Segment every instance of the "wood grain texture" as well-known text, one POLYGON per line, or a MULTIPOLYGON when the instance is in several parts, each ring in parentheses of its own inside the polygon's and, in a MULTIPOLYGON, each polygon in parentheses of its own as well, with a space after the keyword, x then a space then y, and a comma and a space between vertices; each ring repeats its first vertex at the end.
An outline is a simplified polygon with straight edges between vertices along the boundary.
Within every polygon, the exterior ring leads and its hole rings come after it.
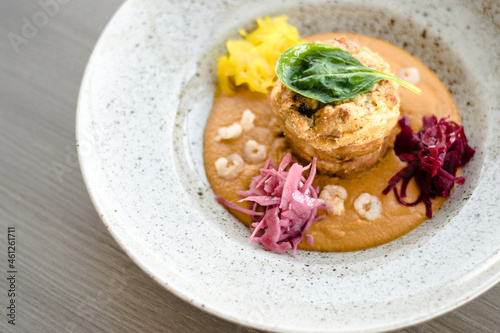
MULTIPOLYGON (((258 332, 215 317, 189 305, 161 287, 130 260, 112 238, 100 220, 90 200, 83 182, 77 161, 75 143, 75 113, 79 87, 87 61, 100 34, 122 0, 90 0, 70 1, 59 9, 27 42, 20 45, 17 53, 7 37, 10 32, 22 35, 23 18, 30 20, 42 9, 37 1, 31 0, 0 1, 0 212, 1 258, 6 258, 6 226, 16 226, 18 266, 16 326, 8 325, 4 311, 0 311, 0 332, 258 332)), ((407 333, 426 332, 500 332, 500 284, 478 298, 452 312, 431 321, 398 331, 407 333)), ((7 306, 6 259, 1 259, 0 307, 7 306)))

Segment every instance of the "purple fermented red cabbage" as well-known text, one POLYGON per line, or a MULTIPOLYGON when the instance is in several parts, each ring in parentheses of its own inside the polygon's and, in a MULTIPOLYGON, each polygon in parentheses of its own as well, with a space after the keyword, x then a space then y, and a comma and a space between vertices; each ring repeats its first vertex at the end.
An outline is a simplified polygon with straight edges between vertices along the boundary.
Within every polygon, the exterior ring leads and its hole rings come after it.
MULTIPOLYGON (((244 213, 251 216, 253 221, 252 225, 253 231, 249 239, 250 242, 260 242, 266 250, 281 254, 293 249, 292 256, 296 254, 297 247, 312 224, 325 216, 317 216, 318 209, 328 209, 324 205, 324 201, 318 198, 319 188, 311 186, 316 173, 316 156, 310 165, 304 167, 292 160, 292 156, 289 152, 277 167, 270 159, 265 164, 264 168, 260 169, 260 174, 252 179, 249 190, 237 192, 245 198, 240 201, 251 201, 250 208, 246 209, 222 199, 220 196, 216 196, 216 200, 227 207, 244 213), (304 176, 304 172, 310 168, 308 179, 304 176)), ((306 242, 312 246, 314 242, 312 235, 307 235, 306 242)))
POLYGON ((472 157, 475 151, 468 143, 463 127, 444 117, 439 120, 434 116, 423 117, 423 129, 416 133, 411 129, 407 115, 400 119, 398 123, 401 129, 394 142, 394 153, 403 161, 407 161, 408 165, 393 176, 382 193, 387 194, 392 190, 400 203, 406 206, 414 206, 422 202, 425 204, 427 217, 432 217, 432 199, 438 196, 449 197, 455 183, 463 185, 466 180, 462 177, 456 177, 458 168, 464 166, 472 157), (413 178, 420 189, 420 196, 413 202, 405 201, 407 185, 413 178), (401 180, 401 184, 399 192, 396 186, 401 180))

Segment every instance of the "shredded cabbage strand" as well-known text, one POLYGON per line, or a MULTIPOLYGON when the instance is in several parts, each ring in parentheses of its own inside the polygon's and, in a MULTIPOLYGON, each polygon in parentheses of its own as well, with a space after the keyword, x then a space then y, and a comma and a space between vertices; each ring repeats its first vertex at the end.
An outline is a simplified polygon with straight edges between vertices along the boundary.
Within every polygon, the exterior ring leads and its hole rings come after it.
MULTIPOLYGON (((317 216, 318 209, 326 209, 331 208, 324 205, 324 201, 318 198, 319 188, 311 186, 316 173, 316 157, 309 165, 304 167, 293 161, 289 152, 277 167, 270 159, 260 171, 260 175, 254 177, 250 185, 250 190, 237 192, 245 198, 240 201, 251 201, 250 209, 245 209, 235 204, 229 202, 217 196, 215 200, 229 208, 237 210, 253 217, 253 232, 249 239, 250 242, 260 242, 266 250, 281 254, 293 249, 292 257, 296 255, 297 245, 301 242, 311 225, 325 216, 317 216), (309 168, 310 170, 307 180, 303 174, 309 168)), ((308 244, 313 244, 312 235, 307 235, 306 240, 308 244)))
POLYGON ((219 81, 218 86, 218 90, 229 96, 234 95, 237 86, 246 85, 249 90, 260 93, 267 94, 269 89, 274 85, 276 80, 275 65, 279 57, 284 51, 293 46, 303 43, 300 38, 296 28, 287 24, 287 16, 280 16, 273 18, 268 17, 256 19, 258 28, 248 35, 244 30, 239 30, 244 40, 228 40, 226 44, 228 52, 227 56, 222 56, 218 58, 218 63, 217 74, 219 81))
POLYGON ((416 133, 411 129, 408 117, 404 116, 398 123, 401 129, 395 140, 394 149, 395 154, 403 161, 409 162, 407 166, 394 175, 389 181, 389 185, 382 192, 387 195, 392 189, 398 201, 406 206, 414 206, 422 202, 426 205, 426 216, 432 217, 432 199, 438 196, 449 197, 455 183, 463 185, 465 181, 464 177, 456 177, 458 168, 464 166, 474 155, 475 150, 469 146, 463 127, 444 117, 438 121, 435 116, 423 117, 423 129, 416 133), (407 186, 413 178, 420 189, 420 194, 416 201, 410 203, 405 201, 407 186), (401 181, 401 188, 399 192, 396 186, 401 181))

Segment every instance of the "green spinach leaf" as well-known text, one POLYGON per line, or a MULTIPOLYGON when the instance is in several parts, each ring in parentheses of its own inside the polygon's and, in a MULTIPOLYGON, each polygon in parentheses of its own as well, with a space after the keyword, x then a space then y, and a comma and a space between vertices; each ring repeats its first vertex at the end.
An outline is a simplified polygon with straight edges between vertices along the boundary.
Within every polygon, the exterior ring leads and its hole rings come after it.
POLYGON ((352 98, 360 94, 370 91, 376 83, 383 79, 393 80, 402 86, 418 94, 422 93, 418 88, 399 78, 389 74, 375 70, 364 65, 347 51, 329 45, 317 43, 307 43, 292 47, 283 53, 278 60, 275 68, 277 76, 282 83, 290 89, 304 96, 326 103, 352 98))

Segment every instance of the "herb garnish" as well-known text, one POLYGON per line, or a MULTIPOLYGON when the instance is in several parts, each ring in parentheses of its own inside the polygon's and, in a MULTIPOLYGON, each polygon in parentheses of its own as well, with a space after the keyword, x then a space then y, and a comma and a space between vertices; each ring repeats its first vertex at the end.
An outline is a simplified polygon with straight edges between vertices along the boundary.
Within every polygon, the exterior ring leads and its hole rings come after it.
POLYGON ((307 43, 291 47, 281 55, 276 64, 276 74, 280 81, 290 89, 304 96, 326 103, 352 98, 360 94, 370 91, 376 83, 383 79, 393 80, 402 86, 418 94, 422 93, 418 88, 395 76, 367 67, 348 52, 340 48, 318 43, 307 43))

